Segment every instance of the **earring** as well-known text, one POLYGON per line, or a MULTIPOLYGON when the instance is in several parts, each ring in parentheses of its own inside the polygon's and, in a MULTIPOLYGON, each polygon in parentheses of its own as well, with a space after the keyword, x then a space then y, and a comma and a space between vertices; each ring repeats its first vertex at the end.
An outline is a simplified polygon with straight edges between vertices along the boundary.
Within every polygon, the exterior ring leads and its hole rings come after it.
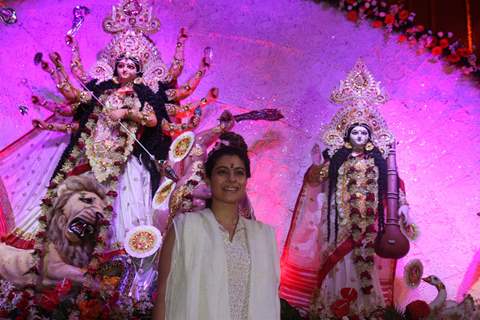
POLYGON ((375 148, 374 147, 373 143, 369 142, 365 145, 365 150, 370 152, 371 151, 375 148))
POLYGON ((350 142, 345 142, 344 145, 344 147, 348 149, 352 149, 353 148, 350 142))
POLYGON ((112 81, 116 84, 120 83, 119 82, 118 77, 117 76, 113 76, 112 79, 112 81))

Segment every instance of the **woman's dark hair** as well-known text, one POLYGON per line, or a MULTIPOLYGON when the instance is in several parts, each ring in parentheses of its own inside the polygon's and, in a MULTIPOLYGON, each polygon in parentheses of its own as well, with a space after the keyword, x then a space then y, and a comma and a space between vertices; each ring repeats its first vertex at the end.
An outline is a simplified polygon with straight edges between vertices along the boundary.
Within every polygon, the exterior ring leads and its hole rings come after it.
POLYGON ((242 136, 237 134, 233 132, 226 132, 221 134, 219 138, 220 140, 214 148, 208 155, 207 160, 205 164, 205 172, 207 177, 210 178, 212 174, 213 169, 216 163, 222 156, 227 155, 235 155, 239 157, 245 165, 246 173, 247 178, 250 178, 251 174, 250 165, 250 161, 248 155, 248 147, 244 140, 242 136))
MULTIPOLYGON (((383 229, 384 223, 384 204, 383 202, 386 196, 387 188, 387 163, 379 149, 375 146, 371 151, 365 150, 365 158, 374 158, 374 165, 378 168, 379 174, 377 184, 378 182, 378 196, 377 194, 378 202, 378 221, 379 231, 383 229)), ((338 171, 343 164, 351 155, 352 149, 342 147, 331 157, 329 165, 329 175, 328 173, 329 180, 328 203, 330 204, 333 196, 334 202, 335 217, 335 241, 337 240, 338 232, 338 211, 335 194, 338 176, 338 171)), ((344 138, 347 142, 352 129, 357 126, 361 126, 367 129, 369 133, 369 141, 371 138, 371 129, 366 124, 356 123, 349 127, 344 138)), ((328 239, 330 239, 331 232, 330 228, 331 218, 331 206, 328 204, 327 226, 328 224, 328 239)))
POLYGON ((113 75, 116 77, 118 77, 117 67, 121 60, 126 59, 131 60, 135 65, 136 69, 137 77, 141 77, 142 75, 141 68, 141 64, 139 60, 137 58, 133 57, 128 57, 125 55, 121 55, 116 59, 115 63, 113 75))

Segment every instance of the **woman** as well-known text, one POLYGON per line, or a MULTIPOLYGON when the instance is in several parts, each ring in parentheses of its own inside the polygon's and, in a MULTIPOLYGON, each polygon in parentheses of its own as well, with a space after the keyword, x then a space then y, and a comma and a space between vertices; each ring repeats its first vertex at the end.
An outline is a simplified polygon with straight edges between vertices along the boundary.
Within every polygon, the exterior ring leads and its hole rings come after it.
POLYGON ((280 319, 278 288, 279 267, 273 228, 259 222, 245 219, 238 214, 238 204, 245 196, 247 181, 250 176, 250 163, 247 153, 247 147, 242 137, 234 133, 223 133, 220 138, 221 143, 211 151, 205 164, 206 182, 211 188, 212 196, 209 208, 202 211, 178 215, 174 220, 173 226, 167 233, 160 257, 158 295, 154 318, 159 320, 168 319, 180 320, 185 319, 225 320, 248 319, 280 319))

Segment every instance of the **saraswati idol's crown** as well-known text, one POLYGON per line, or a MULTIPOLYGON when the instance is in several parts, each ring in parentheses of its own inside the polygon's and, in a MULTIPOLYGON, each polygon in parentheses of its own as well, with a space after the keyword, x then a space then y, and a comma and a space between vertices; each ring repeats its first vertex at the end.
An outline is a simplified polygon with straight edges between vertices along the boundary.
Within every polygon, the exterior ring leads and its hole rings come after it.
POLYGON ((376 81, 362 60, 358 60, 354 67, 347 76, 346 80, 342 80, 338 89, 333 90, 331 97, 332 102, 344 106, 336 114, 323 134, 323 140, 325 144, 329 149, 330 157, 343 146, 345 137, 348 129, 355 124, 365 124, 371 129, 372 143, 379 148, 383 155, 386 157, 394 138, 388 129, 385 121, 376 107, 387 102, 387 95, 380 86, 380 82, 376 81))

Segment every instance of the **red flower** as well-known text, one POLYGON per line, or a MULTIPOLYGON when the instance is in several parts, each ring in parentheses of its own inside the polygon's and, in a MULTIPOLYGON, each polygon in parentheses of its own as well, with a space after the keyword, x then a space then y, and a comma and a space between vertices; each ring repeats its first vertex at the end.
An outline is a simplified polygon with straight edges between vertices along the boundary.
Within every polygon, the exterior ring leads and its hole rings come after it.
POLYGON ((363 271, 360 276, 360 278, 365 279, 372 279, 372 278, 369 272, 367 271, 363 271))
POLYGON ((55 291, 51 290, 47 290, 49 291, 44 291, 38 299, 37 302, 42 308, 48 311, 52 311, 56 308, 60 301, 58 295, 55 291))
POLYGON ((59 296, 63 296, 69 293, 72 288, 72 281, 68 279, 65 279, 65 280, 55 286, 55 289, 59 296))
POLYGON ((373 202, 375 200, 375 196, 374 194, 369 192, 369 193, 366 194, 366 201, 371 202, 373 202))
POLYGON ((95 319, 100 315, 102 308, 102 307, 101 303, 97 300, 83 300, 78 303, 78 305, 80 312, 80 319, 95 319))
POLYGON ((109 205, 105 207, 105 210, 108 211, 113 211, 113 207, 110 205, 109 205))
POLYGON ((357 181, 355 179, 351 179, 348 184, 348 186, 356 185, 357 181))
POLYGON ((429 41, 426 46, 428 48, 432 48, 436 46, 437 42, 437 38, 433 37, 432 36, 429 40, 429 41))
POLYGON ((447 48, 449 45, 448 39, 444 38, 442 38, 439 43, 439 46, 442 48, 447 48))
POLYGON ((352 216, 356 215, 360 215, 360 211, 356 208, 352 208, 351 210, 351 214, 352 216))
POLYGON ((367 208, 367 215, 369 216, 373 216, 375 213, 376 212, 372 209, 374 208, 367 208))
POLYGON ((353 288, 342 288, 340 292, 340 293, 342 297, 350 302, 351 302, 355 301, 358 297, 358 292, 353 288))
MULTIPOLYGON (((28 292, 24 292, 26 293, 23 293, 19 302, 17 302, 16 307, 18 309, 23 311, 28 307, 29 303, 31 297, 29 293, 28 295, 28 292)), ((26 320, 26 317, 25 318, 26 320)))
POLYGON ((366 231, 366 232, 370 233, 374 233, 376 232, 375 228, 375 224, 371 224, 367 226, 366 231))
POLYGON ((425 27, 422 25, 418 25, 414 28, 416 28, 416 32, 422 33, 423 31, 424 33, 425 27))
POLYGON ((118 193, 116 191, 112 190, 111 190, 105 195, 112 197, 117 197, 118 193))
POLYGON ((447 61, 453 64, 454 64, 460 61, 461 58, 455 53, 453 53, 448 56, 447 57, 447 61))
POLYGON ((353 10, 347 13, 347 20, 354 22, 357 22, 358 18, 358 12, 353 10))
POLYGON ((42 231, 38 232, 37 233, 35 236, 37 238, 44 238, 46 236, 46 232, 42 231))
POLYGON ((85 143, 82 141, 78 141, 77 146, 81 149, 83 149, 85 147, 85 143))
POLYGON ((115 161, 114 164, 116 166, 122 166, 123 162, 119 161, 115 161))
POLYGON ((344 299, 339 299, 332 304, 330 305, 330 309, 335 316, 335 317, 340 318, 341 318, 348 315, 350 311, 350 304, 348 300, 344 299))
POLYGON ((376 181, 373 179, 368 179, 366 182, 366 184, 372 184, 376 181))
POLYGON ((47 206, 52 206, 52 200, 49 198, 44 198, 43 200, 42 198, 42 203, 47 206))
POLYGON ((377 28, 381 28, 383 25, 382 21, 376 20, 372 22, 372 27, 377 28))
POLYGON ((102 226, 109 226, 110 224, 110 222, 106 219, 101 219, 98 223, 102 226))
POLYGON ((118 181, 118 177, 116 176, 112 176, 111 179, 113 181, 118 181))
POLYGON ((371 294, 371 292, 373 288, 373 287, 371 284, 370 286, 364 287, 361 288, 362 292, 367 295, 371 294))
POLYGON ((407 36, 402 34, 402 35, 399 36, 398 41, 400 43, 401 43, 407 40, 407 36))
POLYGON ((40 222, 44 222, 44 224, 47 220, 47 219, 46 215, 43 215, 38 218, 38 219, 40 222))
POLYGON ((57 187, 58 185, 58 184, 52 181, 52 183, 51 181, 48 187, 48 189, 53 189, 57 187))
POLYGON ((89 119, 96 120, 94 121, 98 120, 98 115, 93 113, 89 115, 89 119))
POLYGON ((432 50, 432 54, 436 56, 439 55, 441 55, 443 50, 442 47, 438 46, 434 47, 432 50))
POLYGON ((125 148, 120 146, 116 148, 115 151, 116 152, 123 153, 125 150, 125 148))
POLYGON ((84 132, 89 135, 91 134, 91 130, 88 128, 84 128, 83 131, 84 132))
POLYGON ((467 57, 471 55, 472 53, 472 51, 466 48, 458 48, 456 51, 457 54, 461 57, 467 57))
POLYGON ((356 0, 347 0, 346 2, 351 5, 353 5, 354 4, 356 0))
POLYGON ((408 11, 409 10, 402 10, 399 14, 399 16, 400 20, 404 20, 408 19, 408 18, 410 14, 408 11))
POLYGON ((430 315, 431 309, 430 311, 430 307, 425 301, 419 300, 415 300, 407 305, 406 308, 406 313, 409 317, 409 319, 416 320, 417 320, 428 317, 430 315))
POLYGON ((352 224, 351 228, 353 232, 354 231, 361 231, 361 228, 356 224, 352 224))
POLYGON ((386 25, 390 25, 394 23, 395 21, 395 19, 393 15, 389 14, 387 16, 386 14, 384 21, 386 25))

